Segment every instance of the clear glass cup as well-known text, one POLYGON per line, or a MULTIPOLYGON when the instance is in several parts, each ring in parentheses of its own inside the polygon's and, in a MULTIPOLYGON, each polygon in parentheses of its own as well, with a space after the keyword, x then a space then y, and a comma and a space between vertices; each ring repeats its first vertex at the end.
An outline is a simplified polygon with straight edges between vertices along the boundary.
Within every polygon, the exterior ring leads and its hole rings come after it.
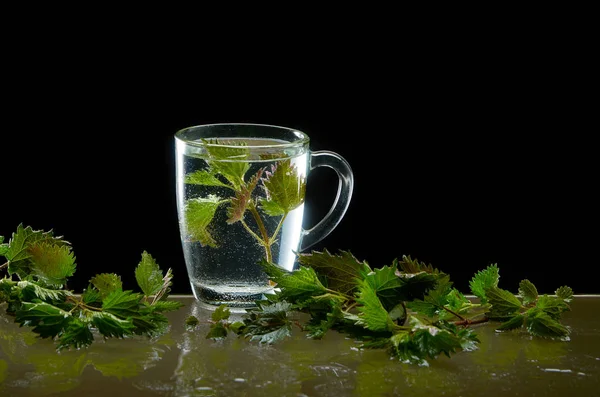
POLYGON ((295 129, 271 125, 236 123, 224 123, 193 126, 175 132, 177 210, 184 257, 193 294, 199 302, 213 308, 223 303, 233 308, 251 308, 273 290, 260 264, 263 258, 290 272, 297 266, 297 254, 325 238, 338 225, 348 208, 353 190, 353 175, 350 165, 342 156, 331 151, 310 151, 309 136, 295 129), (322 166, 334 169, 339 177, 338 193, 329 211, 312 229, 302 228, 307 177, 312 170, 322 166))

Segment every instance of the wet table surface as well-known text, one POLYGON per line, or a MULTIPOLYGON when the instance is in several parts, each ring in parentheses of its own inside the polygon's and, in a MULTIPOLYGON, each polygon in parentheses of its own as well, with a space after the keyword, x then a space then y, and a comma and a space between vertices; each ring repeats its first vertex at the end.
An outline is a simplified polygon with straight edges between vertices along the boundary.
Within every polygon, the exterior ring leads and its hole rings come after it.
POLYGON ((85 350, 56 352, 52 341, 39 339, 26 328, 19 328, 0 306, 0 396, 336 396, 565 396, 600 396, 600 296, 576 296, 571 304, 572 310, 564 314, 563 323, 571 329, 570 341, 554 341, 529 337, 521 333, 497 333, 491 323, 476 327, 480 342, 478 350, 458 353, 449 358, 442 356, 425 366, 406 364, 391 359, 385 351, 356 349, 358 344, 338 333, 330 332, 321 340, 309 340, 299 328, 294 330, 292 337, 273 345, 262 345, 232 336, 219 341, 207 339, 208 323, 202 324, 192 331, 186 329, 184 321, 192 313, 202 321, 210 318, 210 312, 196 304, 192 296, 176 296, 186 307, 169 314, 170 332, 154 340, 143 338, 97 340, 85 350))

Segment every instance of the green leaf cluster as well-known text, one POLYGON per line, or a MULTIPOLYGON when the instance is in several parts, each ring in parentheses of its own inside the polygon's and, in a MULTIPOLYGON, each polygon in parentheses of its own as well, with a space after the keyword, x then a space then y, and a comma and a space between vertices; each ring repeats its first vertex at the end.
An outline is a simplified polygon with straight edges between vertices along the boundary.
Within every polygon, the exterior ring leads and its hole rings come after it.
POLYGON ((470 282, 470 298, 454 287, 449 275, 432 266, 407 256, 395 260, 389 265, 373 268, 365 261, 360 261, 349 252, 341 250, 336 255, 324 250, 298 254, 299 269, 289 272, 266 260, 261 261, 261 265, 271 281, 276 285, 275 294, 262 301, 257 301, 257 308, 248 310, 241 322, 229 324, 227 308, 222 305, 216 312, 223 314, 214 319, 208 338, 225 338, 233 328, 237 335, 261 343, 274 343, 290 335, 293 322, 289 316, 293 311, 309 314, 308 321, 300 326, 309 338, 321 339, 331 330, 344 333, 356 339, 362 348, 387 349, 392 357, 407 363, 425 364, 441 355, 449 357, 459 352, 477 349, 480 342, 475 331, 476 325, 496 322, 497 331, 520 329, 531 336, 551 338, 565 338, 570 332, 561 322, 561 314, 570 309, 568 303, 573 297, 573 291, 567 286, 558 288, 554 296, 539 295, 535 286, 528 280, 521 281, 518 295, 499 288, 499 269, 495 263, 477 272, 470 282))
POLYGON ((144 250, 141 260, 135 269, 135 277, 141 292, 124 290, 120 276, 110 273, 102 273, 90 278, 88 287, 80 295, 66 288, 67 279, 76 272, 75 258, 70 244, 61 237, 55 237, 51 231, 46 232, 19 225, 8 243, 3 243, 4 239, 0 238, 0 252, 6 261, 0 268, 7 271, 4 278, 0 279, 0 303, 6 303, 6 312, 14 317, 14 321, 22 326, 27 326, 40 337, 56 340, 58 350, 69 348, 81 348, 89 346, 99 334, 102 338, 121 338, 137 335, 144 335, 150 337, 161 335, 167 330, 168 320, 164 313, 179 309, 183 304, 173 300, 167 300, 171 288, 173 275, 170 268, 164 275, 152 256, 144 250))
POLYGON ((210 192, 202 196, 186 199, 184 210, 186 222, 184 226, 189 240, 199 242, 202 246, 218 247, 219 243, 214 237, 211 230, 214 225, 218 208, 224 205, 227 216, 226 224, 241 223, 248 233, 264 248, 267 260, 271 260, 271 247, 277 240, 277 236, 288 213, 298 207, 304 202, 306 182, 290 159, 277 161, 267 170, 265 166, 253 173, 249 173, 251 161, 249 150, 243 141, 215 140, 204 139, 206 154, 202 156, 208 166, 204 169, 198 170, 185 175, 185 184, 208 187, 210 192), (265 222, 266 217, 280 217, 277 225, 274 230, 268 232, 265 222), (251 214, 252 222, 246 222, 246 214, 251 214), (217 187, 218 191, 210 190, 217 187))

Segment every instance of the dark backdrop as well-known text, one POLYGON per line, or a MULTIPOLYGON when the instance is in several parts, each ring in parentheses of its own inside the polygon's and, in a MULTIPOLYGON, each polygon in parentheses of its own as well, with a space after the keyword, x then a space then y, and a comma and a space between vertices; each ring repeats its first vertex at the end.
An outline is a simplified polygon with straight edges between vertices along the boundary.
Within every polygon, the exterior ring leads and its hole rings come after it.
MULTIPOLYGON (((149 44, 144 53, 140 43, 123 49, 78 48, 76 53, 47 43, 14 52, 4 76, 0 157, 0 234, 8 239, 19 223, 54 232, 72 243, 78 266, 69 286, 80 291, 94 273, 115 272, 122 276, 126 288, 136 288, 133 273, 144 249, 151 253, 163 268, 174 268, 174 293, 190 293, 179 237, 174 190, 174 133, 185 126, 219 122, 249 122, 282 125, 302 130, 311 137, 311 149, 336 151, 348 160, 355 174, 355 189, 348 212, 336 230, 312 249, 347 250, 377 268, 407 254, 447 272, 459 289, 468 293, 468 282, 476 271, 496 262, 500 269, 500 286, 516 292, 520 280, 528 278, 544 293, 552 293, 558 286, 570 285, 576 293, 600 293, 591 272, 596 268, 597 224, 597 154, 592 138, 598 122, 584 123, 596 110, 584 99, 591 91, 585 52, 554 39, 529 41, 489 35, 477 42, 469 35, 462 41, 445 40, 440 35, 425 44, 407 48, 403 42, 390 47, 338 43, 335 51, 314 55, 297 47, 286 56, 266 58, 248 52, 247 58, 223 57, 218 65, 215 57, 192 60, 173 54, 160 59, 149 44)), ((326 214, 337 189, 334 172, 321 168, 308 178, 306 228, 326 214)))
MULTIPOLYGON (((126 287, 135 288, 133 272, 144 249, 151 253, 163 268, 172 267, 175 275, 173 292, 190 293, 179 237, 174 192, 174 131, 189 125, 225 121, 276 124, 300 129, 310 135, 312 150, 334 150, 349 160, 355 175, 355 190, 346 217, 328 237, 312 249, 346 250, 375 267, 390 264, 393 259, 407 254, 449 273, 458 288, 468 293, 468 282, 475 272, 495 262, 500 269, 502 287, 515 291, 520 280, 528 277, 541 292, 552 293, 558 286, 569 285, 578 293, 600 292, 586 272, 594 267, 594 259, 583 252, 596 241, 584 226, 592 208, 587 206, 591 189, 589 148, 565 129, 550 133, 552 113, 485 98, 452 104, 453 98, 430 101, 430 97, 377 100, 375 105, 363 93, 348 101, 341 92, 322 99, 258 106, 244 93, 234 102, 222 97, 213 97, 212 103, 171 102, 163 96, 145 97, 143 93, 115 91, 102 106, 85 104, 90 95, 51 104, 51 98, 23 99, 27 105, 22 121, 4 130, 2 141, 2 180, 0 234, 8 239, 19 223, 38 229, 51 229, 71 242, 79 265, 69 287, 80 291, 92 275, 103 271, 121 274, 126 287)), ((334 171, 319 169, 308 178, 306 228, 326 213, 338 188, 334 171)), ((280 99, 283 103, 290 94, 283 93, 280 99)))

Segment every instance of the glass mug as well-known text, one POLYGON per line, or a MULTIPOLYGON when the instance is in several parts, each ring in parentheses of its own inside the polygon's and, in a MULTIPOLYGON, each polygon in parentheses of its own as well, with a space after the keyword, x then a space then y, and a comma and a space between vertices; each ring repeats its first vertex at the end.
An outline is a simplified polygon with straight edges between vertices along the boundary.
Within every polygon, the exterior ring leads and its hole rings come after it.
POLYGON ((301 131, 280 126, 242 123, 221 123, 187 127, 175 132, 177 211, 184 258, 192 291, 198 302, 209 308, 224 304, 232 308, 250 308, 255 306, 255 301, 264 299, 266 294, 273 293, 273 288, 259 263, 264 259, 289 271, 295 270, 297 254, 325 238, 339 223, 346 212, 353 192, 353 173, 347 161, 337 153, 330 151, 310 151, 309 137, 301 131), (336 171, 339 181, 337 195, 328 213, 309 230, 302 227, 307 176, 310 171, 321 166, 329 167, 336 171))

